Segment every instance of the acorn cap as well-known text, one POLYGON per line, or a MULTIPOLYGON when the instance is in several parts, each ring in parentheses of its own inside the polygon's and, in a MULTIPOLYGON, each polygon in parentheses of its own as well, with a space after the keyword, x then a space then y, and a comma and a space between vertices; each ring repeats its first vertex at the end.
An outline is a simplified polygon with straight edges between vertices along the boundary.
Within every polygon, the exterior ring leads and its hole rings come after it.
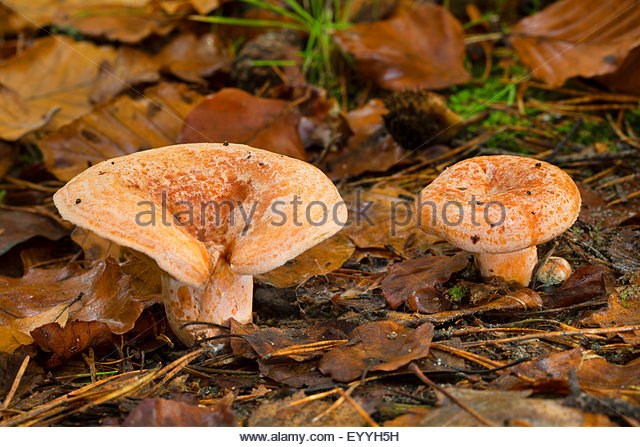
POLYGON ((63 218, 116 243, 139 251, 153 258, 161 268, 178 280, 195 287, 203 285, 213 271, 220 257, 224 257, 235 274, 255 275, 275 268, 339 231, 347 216, 346 207, 333 183, 318 169, 307 163, 271 152, 237 144, 196 143, 179 145, 144 151, 102 162, 79 174, 54 195, 54 202, 63 218))
POLYGON ((501 156, 483 156, 464 160, 448 168, 420 192, 417 207, 418 226, 427 232, 438 236, 467 251, 477 253, 510 253, 544 243, 570 228, 578 217, 581 205, 580 193, 572 179, 561 169, 548 163, 527 157, 501 156))

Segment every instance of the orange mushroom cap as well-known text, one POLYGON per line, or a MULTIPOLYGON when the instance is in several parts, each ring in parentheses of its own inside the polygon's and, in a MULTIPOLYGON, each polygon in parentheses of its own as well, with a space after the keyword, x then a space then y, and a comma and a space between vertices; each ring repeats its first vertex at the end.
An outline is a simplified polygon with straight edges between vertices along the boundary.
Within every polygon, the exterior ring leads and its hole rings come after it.
POLYGON ((195 287, 203 286, 221 257, 225 257, 234 273, 245 275, 259 274, 273 269, 337 232, 346 221, 346 207, 333 183, 318 169, 302 161, 243 145, 202 143, 177 145, 145 151, 101 162, 75 177, 54 195, 54 202, 63 218, 124 246, 143 252, 153 258, 161 268, 178 280, 195 287), (140 225, 153 219, 154 225, 140 225), (290 202, 297 199, 300 203, 294 207, 290 202), (146 212, 143 222, 140 214, 146 212))
POLYGON ((580 193, 572 179, 561 169, 548 163, 531 158, 506 156, 483 156, 464 160, 448 168, 420 192, 417 207, 418 225, 427 232, 434 234, 467 251, 477 253, 511 253, 546 242, 570 228, 578 217, 581 205, 580 193))

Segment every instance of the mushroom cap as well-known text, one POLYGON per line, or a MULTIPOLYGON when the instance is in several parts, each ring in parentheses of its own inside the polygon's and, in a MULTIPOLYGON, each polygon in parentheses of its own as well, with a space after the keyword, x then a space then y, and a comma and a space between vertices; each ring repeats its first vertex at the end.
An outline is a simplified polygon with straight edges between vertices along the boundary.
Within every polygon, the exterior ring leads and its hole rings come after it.
POLYGON ((532 158, 500 155, 496 156, 483 156, 464 160, 448 168, 420 192, 417 207, 418 226, 427 232, 434 234, 467 251, 478 253, 510 253, 546 242, 571 227, 579 215, 581 202, 579 190, 569 175, 556 166, 532 158))
POLYGON ((178 280, 195 287, 201 287, 209 277, 220 258, 224 258, 235 274, 252 275, 266 272, 275 268, 339 231, 346 221, 347 208, 333 183, 318 168, 299 160, 243 145, 199 143, 177 145, 144 151, 104 161, 89 168, 71 180, 54 195, 54 202, 63 218, 116 243, 142 252, 153 258, 161 268, 178 280), (322 204, 329 211, 325 214, 322 204))

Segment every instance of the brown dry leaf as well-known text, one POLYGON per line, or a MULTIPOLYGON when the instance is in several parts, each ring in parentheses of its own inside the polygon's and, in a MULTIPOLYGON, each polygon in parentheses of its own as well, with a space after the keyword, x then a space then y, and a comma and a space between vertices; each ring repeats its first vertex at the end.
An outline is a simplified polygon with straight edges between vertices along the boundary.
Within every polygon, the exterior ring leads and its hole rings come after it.
POLYGON ((331 178, 336 179, 351 175, 357 175, 367 172, 384 172, 403 159, 405 152, 403 148, 395 142, 388 132, 384 124, 383 115, 388 112, 382 100, 374 98, 361 108, 353 110, 348 113, 347 119, 349 126, 353 132, 344 148, 327 156, 324 162, 325 170, 331 178))
POLYGON ((0 109, 0 138, 10 141, 17 140, 30 132, 41 128, 45 126, 59 110, 56 106, 41 116, 38 112, 32 111, 30 107, 24 103, 21 97, 14 91, 0 85, 0 103, 2 106, 0 109))
POLYGON ((317 362, 303 362, 303 363, 291 361, 266 362, 259 359, 258 363, 261 374, 277 382, 294 388, 315 387, 324 386, 322 387, 330 387, 333 383, 332 379, 323 375, 318 371, 317 362))
POLYGON ((438 89, 465 82, 471 77, 464 67, 464 57, 465 53, 464 32, 458 20, 444 7, 427 2, 387 20, 357 25, 336 33, 336 40, 343 50, 354 56, 363 75, 377 83, 381 87, 391 90, 417 89, 421 88, 438 89))
POLYGON ((61 7, 67 10, 82 10, 86 8, 90 9, 104 5, 119 5, 122 7, 128 6, 132 8, 139 8, 145 6, 150 0, 46 0, 3 0, 3 2, 16 16, 13 18, 15 29, 30 28, 49 25, 60 12, 61 7))
POLYGON ((640 96, 640 84, 637 80, 636 76, 640 71, 640 46, 638 46, 626 57, 624 61, 616 71, 610 74, 595 78, 600 82, 608 86, 611 90, 615 92, 631 94, 640 96))
POLYGON ((605 272, 602 267, 595 265, 579 266, 562 286, 542 295, 546 307, 552 308, 569 306, 593 299, 606 293, 605 283, 604 282, 605 272))
POLYGON ((202 15, 207 14, 217 8, 223 3, 230 0, 160 0, 160 6, 167 14, 172 15, 182 9, 189 9, 193 8, 197 12, 202 15))
POLYGON ((102 103, 116 96, 120 93, 138 84, 155 82, 159 80, 160 62, 146 52, 129 47, 122 47, 119 48, 114 62, 106 61, 100 65, 100 72, 90 94, 91 103, 102 103))
POLYGON ((113 342, 114 338, 108 326, 104 323, 96 321, 78 321, 76 320, 62 327, 57 323, 49 323, 37 328, 30 333, 36 344, 45 352, 51 354, 47 361, 47 367, 52 368, 58 366, 79 355, 90 348, 95 348, 113 342))
POLYGON ((61 304, 69 304, 69 320, 98 321, 105 322, 113 333, 122 334, 131 329, 142 311, 143 305, 133 299, 129 277, 123 274, 117 263, 111 259, 94 263, 90 269, 84 269, 78 264, 72 263, 60 269, 30 269, 22 278, 15 278, 0 276, 0 308, 5 311, 0 313, 0 326, 4 326, 14 318, 32 317, 61 304), (82 293, 81 299, 75 300, 82 293))
POLYGON ((360 326, 351 331, 349 343, 331 349, 325 353, 319 363, 318 368, 323 374, 329 375, 336 381, 347 382, 357 379, 366 371, 372 372, 381 371, 394 371, 410 362, 427 356, 433 334, 433 326, 429 323, 423 324, 415 329, 405 327, 391 321, 379 321, 360 326))
POLYGON ((146 89, 143 97, 135 98, 121 96, 108 103, 98 106, 89 114, 49 135, 39 143, 47 168, 61 180, 69 180, 87 168, 88 163, 96 163, 106 159, 129 154, 142 149, 165 146, 176 143, 185 117, 201 99, 200 95, 183 84, 162 83, 156 86, 146 89))
POLYGON ((0 180, 4 179, 4 178, 16 161, 19 153, 19 150, 17 146, 0 141, 0 180))
POLYGON ((440 293, 435 290, 436 285, 446 282, 453 273, 463 270, 470 264, 470 255, 464 252, 451 256, 431 256, 418 258, 405 261, 392 265, 387 276, 382 282, 382 291, 390 307, 395 310, 412 298, 417 302, 421 304, 420 308, 412 309, 425 313, 431 313, 446 310, 450 307, 447 299, 436 299, 440 293), (431 298, 426 300, 421 298, 427 298, 431 298))
MULTIPOLYGON (((583 223, 596 227, 600 227, 605 229, 617 227, 623 224, 627 221, 640 215, 640 200, 631 200, 624 204, 613 206, 609 206, 605 197, 605 191, 601 190, 595 190, 584 184, 579 182, 577 183, 582 199, 582 206, 578 220, 583 223)), ((631 181, 621 185, 623 188, 622 193, 625 195, 638 189, 640 184, 631 181), (625 191, 625 187, 629 187, 629 191, 625 191)))
POLYGON ((342 233, 350 238, 358 248, 372 248, 385 249, 389 246, 401 253, 409 249, 421 248, 426 249, 442 239, 430 235, 417 228, 413 218, 413 203, 402 197, 414 197, 409 192, 401 188, 390 188, 383 190, 375 189, 350 191, 343 195, 348 207, 349 216, 347 225, 343 228, 342 233))
MULTIPOLYGON (((448 391, 474 411, 497 426, 529 425, 538 427, 551 426, 565 427, 570 426, 609 426, 613 425, 606 416, 586 414, 579 410, 564 406, 550 399, 534 398, 528 398, 530 391, 490 391, 447 387, 448 391)), ((443 427, 484 426, 480 422, 459 406, 444 396, 440 395, 441 405, 427 413, 419 422, 418 426, 427 427, 443 427)))
POLYGON ((157 10, 151 5, 143 5, 133 8, 117 4, 105 4, 82 9, 74 8, 62 9, 53 20, 54 24, 63 27, 73 27, 85 35, 98 38, 103 37, 110 40, 118 41, 130 44, 137 43, 152 35, 165 36, 176 27, 177 22, 162 12, 157 10))
POLYGON ((567 79, 578 76, 588 77, 613 73, 619 68, 632 50, 640 45, 640 10, 634 0, 612 0, 605 2, 598 0, 563 0, 549 6, 539 13, 525 18, 512 28, 511 43, 523 63, 528 66, 534 76, 555 87, 561 86, 567 79))
MULTIPOLYGON (((115 51, 112 47, 98 46, 88 42, 78 42, 63 36, 52 36, 39 39, 35 44, 16 56, 0 64, 0 84, 16 92, 29 116, 27 122, 32 124, 39 121, 48 129, 53 130, 90 111, 89 95, 98 76, 100 64, 115 60, 115 51), (59 107, 59 109, 48 122, 42 119, 59 107)), ((0 101, 3 101, 0 108, 13 108, 16 106, 6 102, 9 98, 2 94, 0 101)))
POLYGON ((174 399, 144 399, 130 412, 122 425, 126 427, 235 427, 239 425, 236 416, 231 407, 234 397, 230 392, 222 398, 216 401, 213 405, 203 406, 194 405, 174 399))
POLYGON ((9 354, 9 355, 13 354, 15 350, 21 346, 33 343, 33 338, 29 335, 11 327, 0 327, 0 353, 9 354))
POLYGON ((298 130, 300 116, 293 104, 283 100, 258 98, 240 89, 227 88, 207 97, 196 106, 186 118, 180 139, 180 143, 209 142, 227 142, 244 144, 305 160, 306 156, 298 130))
POLYGON ((223 68, 228 67, 231 61, 219 38, 215 35, 210 33, 197 37, 190 33, 184 33, 175 38, 161 50, 156 59, 164 70, 185 81, 197 83, 204 83, 204 78, 223 68))
POLYGON ((57 221, 40 213, 26 211, 6 210, 0 210, 0 255, 4 254, 16 245, 36 236, 42 236, 52 240, 57 240, 68 234, 68 231, 57 221))
POLYGON ((275 399, 264 403, 255 410, 248 419, 248 427, 313 427, 326 426, 331 427, 341 426, 364 427, 366 422, 351 405, 344 403, 323 417, 316 420, 317 417, 325 413, 333 403, 332 401, 315 400, 293 406, 291 404, 306 397, 304 391, 299 391, 291 396, 284 399, 275 399))
MULTIPOLYGON (((608 302, 606 307, 594 313, 582 321, 583 324, 590 325, 594 325, 606 328, 640 325, 640 287, 631 285, 618 292, 613 287, 609 294, 608 302)), ((626 342, 635 346, 640 346, 640 329, 632 332, 622 332, 619 334, 626 342)))
POLYGON ((640 382, 640 360, 637 359, 625 365, 619 365, 607 362, 604 358, 592 354, 579 347, 568 351, 552 353, 507 369, 501 376, 492 383, 492 387, 504 390, 520 390, 527 389, 542 393, 552 393, 567 394, 569 390, 568 376, 571 369, 576 369, 578 382, 582 390, 599 397, 624 399, 640 402, 640 394, 636 389, 640 382))
POLYGON ((354 244, 345 236, 339 233, 313 247, 280 267, 264 274, 256 275, 257 279, 275 286, 276 287, 290 287, 295 285, 302 284, 312 277, 319 275, 324 275, 341 267, 345 261, 349 259, 355 250, 354 244))
MULTIPOLYGON (((271 327, 250 331, 242 330, 248 328, 231 324, 231 334, 243 334, 243 338, 261 358, 268 357, 276 351, 294 346, 329 340, 346 340, 356 324, 341 320, 328 320, 303 329, 289 328, 282 329, 271 327)), ((277 357, 279 359, 291 359, 297 361, 304 361, 321 355, 323 351, 319 349, 311 352, 277 357)), ((243 353, 234 348, 234 353, 238 355, 243 353)))

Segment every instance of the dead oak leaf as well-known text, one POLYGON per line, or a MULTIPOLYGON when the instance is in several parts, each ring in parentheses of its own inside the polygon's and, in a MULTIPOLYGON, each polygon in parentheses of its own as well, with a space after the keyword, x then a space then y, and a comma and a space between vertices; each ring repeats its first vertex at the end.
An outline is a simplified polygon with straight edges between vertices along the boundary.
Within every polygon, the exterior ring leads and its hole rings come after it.
MULTIPOLYGON (((608 302, 606 307, 592 314, 588 317, 582 320, 582 324, 593 325, 606 328, 640 325, 640 287, 632 285, 627 287, 619 292, 612 288, 608 298, 608 302)), ((629 332, 618 333, 626 342, 635 346, 640 346, 640 330, 629 332)))
POLYGON ((341 267, 351 256, 355 250, 354 244, 345 236, 339 233, 306 251, 277 269, 271 271, 260 275, 256 275, 257 279, 268 283, 277 287, 290 287, 295 285, 302 284, 312 277, 319 275, 324 275, 341 267))
POLYGON ((242 90, 233 88, 225 88, 214 94, 207 97, 196 106, 186 118, 180 139, 180 143, 213 142, 226 142, 245 144, 301 159, 306 159, 306 154, 298 130, 300 115, 291 102, 275 99, 267 99, 256 97, 242 90))
POLYGON ((331 349, 325 353, 319 363, 318 368, 323 374, 330 375, 335 381, 348 382, 361 377, 364 372, 389 371, 394 371, 410 362, 427 356, 433 335, 433 326, 429 323, 423 324, 415 329, 405 327, 391 321, 379 321, 360 326, 353 330, 348 343, 331 349))
POLYGON ((563 285, 549 292, 543 294, 542 297, 546 306, 551 308, 568 306, 590 300, 602 295, 606 292, 604 278, 606 274, 602 267, 595 265, 579 266, 567 280, 563 285))
POLYGON ((528 66, 534 76, 555 87, 561 86, 567 79, 578 76, 588 77, 613 73, 622 65, 625 59, 634 48, 640 46, 640 10, 634 0, 612 0, 605 2, 598 0, 564 0, 550 5, 542 11, 521 20, 511 31, 511 43, 523 63, 528 66))
POLYGON ((162 66, 164 70, 187 82, 204 83, 204 78, 223 68, 229 68, 231 60, 218 36, 210 33, 197 37, 190 33, 185 33, 176 37, 163 48, 156 57, 158 64, 162 66))
POLYGON ((363 76, 371 79, 384 89, 394 90, 417 89, 423 88, 438 89, 465 82, 471 77, 464 67, 464 57, 465 51, 464 32, 458 20, 444 7, 427 3, 405 11, 399 15, 388 20, 359 24, 336 33, 335 37, 342 50, 353 55, 363 76))
MULTIPOLYGON (((55 129, 90 111, 89 95, 99 72, 99 66, 102 62, 115 59, 115 51, 112 47, 98 46, 88 42, 78 42, 63 36, 52 36, 39 39, 35 44, 16 56, 0 64, 0 84, 14 91, 19 97, 23 108, 28 111, 30 124, 42 120, 55 109, 59 109, 49 120, 43 122, 47 129, 55 129)), ((0 95, 0 101, 8 101, 7 95, 0 95)), ((0 108, 15 107, 15 105, 4 104, 0 108)))
POLYGON ((68 234, 68 231, 60 223, 49 217, 43 214, 28 211, 6 210, 0 210, 0 251, 0 255, 5 253, 15 246, 36 236, 42 236, 52 240, 57 240, 68 234))
POLYGON ((166 146, 176 143, 185 117, 200 100, 202 96, 183 84, 162 83, 144 91, 144 96, 136 98, 121 96, 108 103, 98 106, 90 113, 49 135, 39 143, 47 168, 61 180, 69 180, 85 169, 89 163, 93 164, 109 158, 130 154, 142 149, 166 146))
POLYGON ((470 264, 470 256, 466 253, 460 253, 453 256, 431 256, 418 258, 405 261, 392 265, 387 276, 382 282, 382 291, 390 307, 394 310, 408 302, 413 310, 425 313, 432 313, 447 310, 451 305, 442 294, 436 290, 435 286, 448 280, 453 273, 463 270, 470 264))

